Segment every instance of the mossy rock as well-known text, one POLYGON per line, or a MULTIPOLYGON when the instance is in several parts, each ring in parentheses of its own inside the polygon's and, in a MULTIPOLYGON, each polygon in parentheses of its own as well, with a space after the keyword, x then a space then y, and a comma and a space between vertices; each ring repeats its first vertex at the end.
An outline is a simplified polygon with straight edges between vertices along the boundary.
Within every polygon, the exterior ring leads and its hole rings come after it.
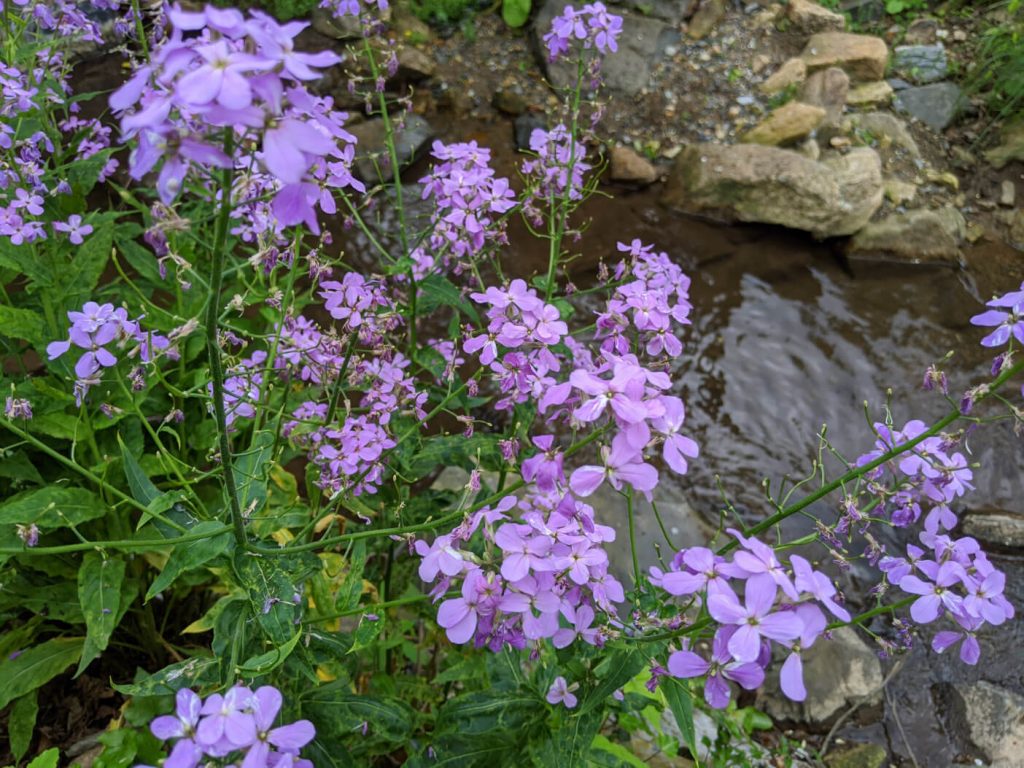
POLYGON ((888 759, 888 752, 878 744, 857 743, 845 748, 841 751, 828 754, 824 761, 827 768, 884 768, 888 759))

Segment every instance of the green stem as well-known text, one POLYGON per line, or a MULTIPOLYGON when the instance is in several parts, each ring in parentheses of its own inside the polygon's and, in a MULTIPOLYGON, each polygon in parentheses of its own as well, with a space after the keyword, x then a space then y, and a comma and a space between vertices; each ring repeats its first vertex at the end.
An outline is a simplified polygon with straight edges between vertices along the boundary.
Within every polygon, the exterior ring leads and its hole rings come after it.
POLYGON ((145 58, 148 63, 150 60, 150 53, 144 27, 139 0, 131 0, 133 15, 135 22, 136 34, 145 58))
MULTIPOLYGON (((218 430, 224 490, 227 494, 233 531, 237 544, 243 548, 247 546, 247 538, 244 521, 238 498, 232 464, 232 457, 224 403, 224 374, 218 335, 218 328, 224 265, 231 206, 230 197, 234 170, 232 165, 222 171, 220 209, 217 220, 212 255, 212 267, 206 319, 206 340, 211 372, 213 404, 218 430)), ((232 156, 233 138, 229 128, 225 138, 224 147, 227 157, 232 156)))
POLYGON ((635 596, 639 597, 641 590, 641 581, 639 561, 637 551, 636 541, 635 520, 632 489, 626 492, 627 508, 628 526, 634 581, 634 590, 635 596))
POLYGON ((123 551, 135 550, 148 551, 156 551, 177 545, 214 537, 231 530, 230 526, 226 525, 221 528, 210 531, 195 532, 177 537, 157 539, 128 539, 95 541, 73 544, 44 547, 22 548, 6 547, 0 549, 0 555, 10 555, 43 556, 95 550, 109 549, 123 551))

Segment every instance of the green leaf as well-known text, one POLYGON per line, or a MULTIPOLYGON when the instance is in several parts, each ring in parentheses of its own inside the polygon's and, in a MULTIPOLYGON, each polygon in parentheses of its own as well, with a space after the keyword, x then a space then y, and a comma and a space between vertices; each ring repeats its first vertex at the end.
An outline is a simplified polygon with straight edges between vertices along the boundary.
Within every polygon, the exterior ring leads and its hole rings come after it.
POLYGON ((245 516, 251 517, 258 513, 265 503, 268 495, 267 481, 275 435, 271 430, 262 430, 254 436, 249 449, 236 456, 234 465, 237 487, 236 491, 239 504, 245 516))
POLYGON ((582 703, 579 714, 584 714, 604 704, 609 696, 628 682, 642 669, 645 663, 644 658, 631 647, 617 648, 599 664, 596 671, 603 675, 598 685, 594 687, 582 703))
POLYGON ((480 322, 479 314, 476 309, 463 295, 461 291, 456 285, 440 274, 432 274, 416 284, 420 291, 420 296, 417 303, 417 315, 429 315, 442 305, 457 309, 479 326, 480 322))
POLYGON ((67 167, 67 179, 76 192, 84 196, 88 194, 97 182, 100 174, 108 162, 111 155, 116 151, 117 147, 112 147, 100 151, 86 159, 73 162, 67 167))
POLYGON ((502 7, 502 16, 505 23, 511 27, 516 28, 523 26, 529 18, 531 7, 531 0, 503 0, 502 7))
POLYGON ((591 758, 594 763, 611 768, 618 768, 623 765, 632 768, 649 768, 648 764, 642 761, 623 745, 612 742, 602 734, 598 734, 594 738, 591 745, 591 758), (599 753, 606 753, 607 758, 599 753))
POLYGON ((173 694, 183 687, 197 688, 214 682, 220 661, 211 657, 194 657, 184 661, 173 664, 155 673, 141 678, 130 684, 111 684, 115 690, 127 696, 136 697, 173 694))
POLYGON ((51 530, 72 525, 77 525, 89 520, 101 517, 107 512, 107 507, 95 494, 83 488, 50 486, 45 488, 27 491, 15 496, 0 506, 0 526, 18 523, 24 524, 34 523, 41 529, 51 530))
POLYGON ((370 647, 381 633, 385 622, 383 616, 377 616, 376 620, 370 619, 364 614, 361 618, 359 623, 353 635, 353 644, 347 653, 352 653, 370 647))
POLYGON ((0 710, 12 701, 42 686, 61 673, 80 658, 85 638, 73 637, 71 638, 55 638, 30 648, 12 659, 8 658, 0 662, 0 710))
POLYGON ((126 565, 123 559, 105 557, 99 552, 87 552, 83 558, 78 577, 78 590, 80 603, 86 624, 87 634, 85 645, 76 675, 80 674, 107 646, 120 617, 119 611, 126 565))
POLYGON ((43 479, 24 451, 16 450, 5 455, 4 459, 0 464, 0 476, 12 480, 43 484, 43 479))
POLYGON ((392 743, 403 743, 408 740, 412 733, 415 713, 409 705, 398 699, 355 695, 349 692, 346 684, 333 683, 316 689, 309 695, 303 698, 302 712, 316 725, 318 736, 343 739, 358 731, 364 723, 368 724, 368 736, 380 738, 392 743))
POLYGON ((662 679, 661 691, 662 691, 685 741, 685 745, 693 756, 698 756, 695 726, 694 722, 692 697, 686 683, 674 677, 667 676, 662 679))
POLYGON ((17 308, 0 303, 0 336, 25 340, 40 348, 44 345, 46 338, 46 328, 44 319, 38 314, 30 310, 17 308))
POLYGON ((283 664, 294 650, 303 634, 301 631, 297 631, 289 641, 264 653, 246 660, 241 666, 239 672, 245 675, 259 676, 268 674, 283 664))
POLYGON ((17 699, 11 707, 8 725, 8 733, 11 752, 17 764, 29 750, 35 727, 38 710, 38 700, 37 691, 34 690, 17 699))
MULTIPOLYGON (((167 588, 182 574, 201 566, 230 549, 233 539, 229 532, 224 532, 217 535, 200 539, 191 543, 187 546, 178 546, 173 549, 163 569, 153 582, 146 594, 144 601, 148 601, 167 588)), ((196 534, 223 529, 223 523, 216 521, 203 521, 194 526, 190 532, 196 534)))
POLYGON ((59 284, 65 288, 63 299, 66 307, 80 307, 83 299, 91 296, 103 273, 111 255, 113 244, 113 228, 109 222, 90 217, 89 221, 95 226, 96 231, 74 250, 70 264, 63 264, 60 269, 59 284))
POLYGON ((148 477, 133 454, 128 448, 119 433, 118 438, 126 477, 131 495, 138 501, 146 505, 150 504, 162 494, 148 477))
POLYGON ((59 757, 59 748, 50 748, 36 757, 29 763, 28 768, 57 768, 59 757))
POLYGON ((358 539, 353 545, 348 556, 348 570, 342 583, 337 591, 335 600, 334 611, 338 612, 352 610, 358 605, 363 589, 363 573, 367 558, 365 539, 358 539))

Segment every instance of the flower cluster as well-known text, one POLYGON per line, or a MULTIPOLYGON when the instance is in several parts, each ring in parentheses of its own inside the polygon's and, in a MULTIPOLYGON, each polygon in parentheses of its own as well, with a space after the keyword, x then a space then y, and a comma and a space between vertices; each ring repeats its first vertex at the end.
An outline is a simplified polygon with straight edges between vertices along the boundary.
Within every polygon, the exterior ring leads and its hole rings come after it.
POLYGON ((594 49, 600 54, 605 55, 617 51, 617 40, 622 31, 623 17, 610 13, 603 3, 596 2, 585 5, 578 11, 570 5, 565 7, 561 15, 554 18, 549 32, 543 37, 551 61, 567 57, 575 46, 585 49, 594 49))
POLYGON ((740 545, 731 560, 702 547, 681 550, 673 559, 668 571, 652 568, 651 581, 670 595, 696 599, 695 611, 702 604, 717 624, 708 659, 688 647, 670 654, 667 671, 678 678, 705 677, 704 695, 709 706, 723 709, 731 699, 730 680, 751 691, 763 682, 765 671, 772 658, 772 642, 780 644, 789 652, 780 670, 781 689, 790 698, 799 702, 806 698, 801 653, 812 645, 825 632, 827 621, 823 608, 841 621, 849 621, 851 616, 837 600, 838 592, 828 577, 799 555, 790 556, 790 568, 786 568, 769 545, 753 537, 746 537, 734 530, 729 530, 740 545), (738 597, 736 588, 742 582, 743 600, 738 597))
POLYGON ((254 691, 237 684, 224 694, 213 693, 204 700, 190 689, 182 689, 177 692, 175 714, 156 717, 150 724, 150 731, 160 740, 174 740, 170 754, 163 764, 164 768, 195 768, 199 765, 235 765, 244 768, 312 768, 312 762, 300 757, 300 751, 315 737, 315 727, 307 719, 273 727, 284 702, 280 691, 272 686, 263 686, 254 691))
POLYGON ((539 128, 532 130, 529 145, 534 157, 522 163, 522 172, 532 186, 535 199, 546 202, 559 200, 564 197, 572 201, 582 201, 584 189, 584 174, 593 167, 585 161, 586 147, 574 138, 566 126, 559 124, 549 131, 539 128))
POLYGON ((91 301, 85 303, 81 311, 69 311, 67 315, 70 323, 68 340, 50 342, 46 349, 49 360, 57 359, 69 351, 73 345, 84 351, 76 363, 74 369, 77 377, 76 394, 79 404, 89 388, 99 382, 103 370, 117 365, 118 359, 109 347, 122 348, 130 344, 134 345, 128 356, 137 356, 144 362, 150 361, 161 351, 171 359, 177 359, 178 353, 167 337, 143 330, 138 321, 130 320, 124 308, 116 308, 111 304, 99 304, 91 301))
POLYGON ((505 223, 502 215, 515 207, 515 196, 506 178, 496 176, 490 165, 490 149, 478 147, 476 141, 446 145, 435 140, 432 150, 433 157, 441 162, 433 167, 428 175, 420 179, 423 189, 422 198, 433 200, 431 219, 433 228, 429 240, 429 249, 418 247, 411 256, 417 263, 417 280, 453 259, 457 261, 479 257, 487 242, 505 243, 505 223), (446 253, 444 259, 438 260, 438 251, 446 253))
POLYGON ((462 644, 472 640, 477 647, 486 646, 496 652, 506 646, 523 649, 529 643, 549 638, 556 648, 565 648, 579 638, 592 645, 603 645, 606 634, 595 623, 597 609, 614 616, 615 605, 625 600, 623 587, 609 572, 605 544, 615 539, 614 529, 595 523, 592 508, 568 494, 533 492, 519 500, 509 495, 493 508, 480 509, 451 533, 439 536, 430 544, 417 540, 415 549, 422 558, 418 574, 427 583, 437 582, 431 593, 438 599, 461 582, 461 596, 442 601, 436 619, 453 643, 462 644), (482 559, 463 547, 483 524, 488 554, 482 559), (518 520, 512 520, 508 513, 518 510, 518 520))
POLYGON ((237 10, 211 7, 194 13, 173 5, 167 14, 171 27, 170 36, 154 51, 151 62, 140 67, 126 84, 111 96, 110 105, 120 113, 123 138, 137 137, 137 145, 130 158, 130 175, 138 181, 163 161, 156 187, 165 205, 177 196, 193 164, 210 170, 238 165, 247 175, 266 173, 272 180, 274 191, 272 211, 279 227, 305 223, 312 232, 320 232, 315 209, 319 206, 328 214, 336 211, 329 189, 352 185, 348 167, 352 153, 345 154, 338 143, 354 144, 356 139, 343 128, 347 115, 333 109, 331 99, 314 97, 304 84, 319 77, 319 69, 341 62, 333 52, 305 53, 295 50, 295 38, 308 24, 296 22, 281 25, 265 14, 253 10, 247 17, 237 10), (253 141, 256 151, 247 153, 244 159, 228 156, 234 146, 246 148, 253 141), (225 133, 238 141, 221 141, 225 133))

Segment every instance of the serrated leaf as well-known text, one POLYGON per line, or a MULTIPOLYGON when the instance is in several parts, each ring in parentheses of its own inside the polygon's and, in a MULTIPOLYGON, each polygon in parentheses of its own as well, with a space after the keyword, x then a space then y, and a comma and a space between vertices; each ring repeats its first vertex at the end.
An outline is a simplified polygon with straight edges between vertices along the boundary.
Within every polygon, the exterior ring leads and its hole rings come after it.
POLYGON ((40 687, 63 672, 80 658, 85 638, 73 637, 71 638, 55 638, 28 649, 13 658, 9 657, 0 662, 0 710, 12 701, 40 687))
POLYGON ((353 644, 347 653, 352 653, 370 647, 380 634, 383 628, 385 621, 383 616, 376 616, 376 618, 370 618, 365 613, 361 618, 358 626, 353 634, 353 644))
POLYGON ((272 649, 267 652, 253 657, 245 661, 240 667, 240 673, 244 675, 260 676, 268 674, 282 665, 294 650, 303 633, 299 630, 285 643, 272 649))
POLYGON ((262 430, 253 437, 251 447, 235 457, 234 469, 237 484, 236 493, 240 507, 247 518, 257 514, 266 502, 268 494, 267 484, 274 438, 274 432, 267 430, 262 430))
POLYGON ((34 345, 41 348, 46 338, 46 329, 45 322, 42 316, 33 311, 0 304, 0 336, 28 341, 34 345))
POLYGON ((598 665, 599 670, 605 670, 602 679, 590 692, 582 703, 579 714, 584 714, 602 705, 612 693, 620 688, 635 676, 645 664, 644 658, 633 647, 617 648, 598 665))
POLYGON ((8 732, 10 749, 16 763, 20 762, 29 749, 35 727, 38 710, 38 701, 37 690, 33 690, 17 699, 11 707, 8 723, 8 732))
POLYGON ((347 683, 335 683, 318 688, 303 698, 302 712, 316 725, 318 735, 328 738, 343 738, 351 735, 367 723, 369 736, 380 738, 392 743, 403 743, 412 735, 414 712, 410 706, 401 700, 356 695, 349 692, 347 683))
POLYGON ((463 295, 460 289, 456 285, 440 274, 432 274, 417 283, 420 293, 420 297, 417 303, 417 314, 426 315, 433 313, 440 306, 447 306, 457 309, 468 317, 475 325, 480 325, 480 318, 476 309, 463 295))
POLYGON ((591 759, 595 764, 611 768, 619 768, 624 765, 633 768, 649 768, 648 764, 641 760, 624 746, 613 742, 603 735, 599 734, 594 737, 591 746, 591 759), (605 753, 609 759, 598 753, 605 753))
POLYGON ((531 9, 531 0, 503 0, 502 7, 502 15, 503 19, 508 26, 515 28, 521 27, 528 21, 531 9))
POLYGON ((87 629, 86 641, 76 676, 82 672, 107 646, 120 617, 119 611, 126 566, 125 561, 119 558, 105 557, 99 552, 87 552, 83 558, 78 577, 78 594, 87 629))
MULTIPOLYGON (((198 568, 216 557, 229 551, 233 542, 233 537, 227 531, 191 542, 188 546, 178 546, 174 548, 162 570, 151 585, 145 596, 147 602, 172 584, 183 573, 198 568)), ((198 534, 223 530, 223 523, 216 521, 203 521, 192 527, 190 533, 198 534)))
POLYGON ((143 504, 148 505, 158 498, 162 494, 148 477, 133 454, 128 448, 119 433, 118 437, 125 474, 132 497, 143 504))
POLYGON ((664 695, 684 739, 685 745, 693 756, 697 756, 696 728, 694 722, 692 697, 686 683, 674 677, 668 676, 663 679, 660 689, 664 695))
POLYGON ((129 684, 111 684, 114 689, 127 696, 148 696, 173 694, 183 687, 197 688, 210 683, 216 679, 216 673, 220 662, 214 658, 195 657, 168 666, 160 671, 129 684))

